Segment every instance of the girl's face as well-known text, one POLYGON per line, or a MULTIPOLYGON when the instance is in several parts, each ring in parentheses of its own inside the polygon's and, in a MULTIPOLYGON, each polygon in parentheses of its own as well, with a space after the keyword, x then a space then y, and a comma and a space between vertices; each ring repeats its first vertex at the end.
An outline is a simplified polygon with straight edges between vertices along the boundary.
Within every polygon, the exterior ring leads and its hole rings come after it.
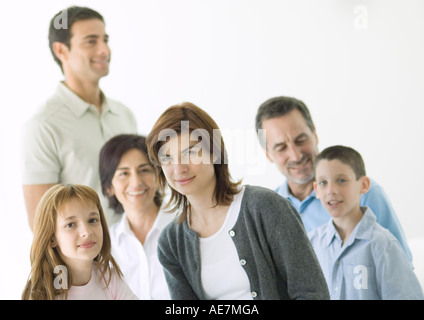
POLYGON ((175 190, 181 194, 187 196, 190 202, 190 197, 207 195, 210 193, 212 197, 216 183, 216 177, 212 158, 207 148, 202 147, 202 144, 196 141, 190 141, 188 134, 181 134, 171 138, 166 144, 162 146, 159 152, 159 158, 163 172, 169 185, 175 190))
POLYGON ((79 263, 90 262, 99 254, 103 244, 103 231, 101 223, 99 210, 93 202, 87 204, 77 198, 72 198, 68 203, 64 205, 61 211, 57 215, 55 236, 52 243, 52 247, 56 247, 59 254, 65 263, 70 266, 74 266, 79 263))
POLYGON ((133 210, 143 210, 155 204, 154 199, 158 186, 155 172, 153 168, 150 164, 146 156, 138 149, 131 149, 124 153, 112 179, 112 187, 108 191, 111 196, 114 195, 121 204, 126 212, 133 210))

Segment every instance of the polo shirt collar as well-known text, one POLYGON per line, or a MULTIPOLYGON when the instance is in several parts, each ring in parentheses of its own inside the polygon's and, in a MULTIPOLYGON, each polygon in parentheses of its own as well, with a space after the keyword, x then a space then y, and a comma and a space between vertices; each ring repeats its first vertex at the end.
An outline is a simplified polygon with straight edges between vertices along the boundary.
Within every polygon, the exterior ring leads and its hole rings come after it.
MULTIPOLYGON (((82 99, 75 93, 64 84, 64 82, 60 82, 57 87, 56 93, 60 98, 66 107, 78 118, 82 116, 83 114, 89 110, 92 105, 82 99)), ((109 112, 115 113, 108 100, 102 91, 101 93, 103 96, 102 110, 102 114, 109 112)))

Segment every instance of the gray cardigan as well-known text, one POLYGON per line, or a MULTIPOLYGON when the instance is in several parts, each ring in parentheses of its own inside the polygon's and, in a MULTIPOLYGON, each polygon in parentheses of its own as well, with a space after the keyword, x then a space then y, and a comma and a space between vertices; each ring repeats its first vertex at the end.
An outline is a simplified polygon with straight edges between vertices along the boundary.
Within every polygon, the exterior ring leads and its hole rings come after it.
MULTIPOLYGON (((233 228, 229 233, 233 240, 241 263, 247 274, 253 299, 265 300, 294 299, 329 299, 327 284, 310 242, 305 232, 300 216, 288 200, 271 190, 260 187, 246 185, 238 218, 233 228)), ((158 250, 158 257, 164 268, 166 278, 172 299, 190 300, 205 299, 201 282, 199 241, 197 233, 189 228, 186 221, 178 224, 174 222, 168 225, 163 231, 159 239, 158 250)))

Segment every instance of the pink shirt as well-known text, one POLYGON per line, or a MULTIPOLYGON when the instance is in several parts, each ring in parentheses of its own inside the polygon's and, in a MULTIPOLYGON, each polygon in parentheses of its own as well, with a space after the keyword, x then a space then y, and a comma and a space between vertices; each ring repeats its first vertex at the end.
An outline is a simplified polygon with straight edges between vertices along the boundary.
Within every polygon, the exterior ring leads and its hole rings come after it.
MULTIPOLYGON (((100 278, 102 272, 93 267, 92 275, 90 281, 86 285, 80 286, 71 286, 68 292, 68 300, 137 300, 137 298, 128 286, 124 279, 121 279, 118 277, 116 272, 113 272, 109 285, 106 289, 106 284, 105 280, 100 278)), ((108 277, 106 275, 106 280, 108 277)))

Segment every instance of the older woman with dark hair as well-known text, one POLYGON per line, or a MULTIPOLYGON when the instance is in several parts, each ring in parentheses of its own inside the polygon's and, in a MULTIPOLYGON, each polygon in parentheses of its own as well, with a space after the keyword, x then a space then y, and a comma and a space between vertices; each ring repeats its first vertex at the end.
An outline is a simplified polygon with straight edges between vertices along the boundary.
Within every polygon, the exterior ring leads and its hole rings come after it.
POLYGON ((228 300, 245 299, 273 300, 282 299, 329 299, 329 294, 325 279, 303 226, 300 216, 289 202, 271 190, 255 186, 243 185, 232 181, 229 171, 224 143, 217 124, 205 111, 190 103, 184 103, 169 108, 160 116, 147 138, 149 157, 157 170, 161 187, 169 186, 171 190, 170 204, 179 214, 178 222, 169 224, 162 232, 158 245, 158 257, 163 266, 172 299, 224 299, 228 300))
POLYGON ((162 194, 159 190, 158 180, 154 169, 148 159, 145 136, 122 134, 114 137, 107 142, 101 150, 99 163, 102 191, 109 200, 109 204, 116 214, 122 214, 121 221, 109 227, 112 244, 112 254, 120 267, 129 286, 139 299, 170 299, 169 293, 163 270, 157 256, 157 244, 160 233, 165 226, 172 221, 173 215, 161 211, 162 194))

